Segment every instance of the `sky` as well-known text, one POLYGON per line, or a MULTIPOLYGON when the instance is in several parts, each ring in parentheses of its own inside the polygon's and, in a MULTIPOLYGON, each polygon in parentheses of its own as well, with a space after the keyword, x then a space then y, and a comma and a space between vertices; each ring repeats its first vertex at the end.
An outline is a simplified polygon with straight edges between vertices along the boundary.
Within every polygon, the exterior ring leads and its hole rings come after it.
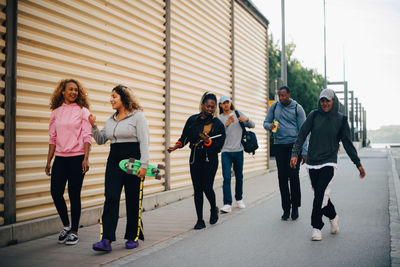
MULTIPOLYGON (((347 80, 349 89, 354 91, 354 95, 367 111, 367 129, 372 130, 388 125, 400 125, 400 88, 398 79, 400 70, 400 0, 325 0, 326 24, 326 69, 328 81, 333 82, 347 80)), ((286 43, 292 42, 297 46, 294 55, 307 69, 316 69, 319 74, 324 75, 324 15, 323 0, 285 0, 285 33, 286 43)), ((273 35, 274 40, 281 42, 281 0, 251 0, 254 4, 269 21, 269 33, 273 35)), ((343 86, 334 86, 327 86, 337 91, 343 91, 343 86)))

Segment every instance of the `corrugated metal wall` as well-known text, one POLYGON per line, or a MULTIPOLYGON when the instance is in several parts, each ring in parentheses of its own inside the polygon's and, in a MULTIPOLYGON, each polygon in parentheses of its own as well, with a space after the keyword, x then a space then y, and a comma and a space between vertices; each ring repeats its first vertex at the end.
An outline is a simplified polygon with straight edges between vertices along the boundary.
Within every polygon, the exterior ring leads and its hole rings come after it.
MULTIPOLYGON (((73 1, 69 0, 59 1, 25 1, 19 1, 18 10, 17 107, 17 168, 16 172, 17 184, 17 222, 56 213, 49 191, 50 179, 44 173, 48 148, 49 98, 56 84, 60 79, 72 77, 78 79, 88 91, 91 104, 91 110, 97 117, 100 129, 113 111, 109 103, 109 96, 113 87, 120 83, 132 87, 143 107, 150 126, 150 158, 153 163, 163 162, 164 105, 164 41, 165 5, 162 0, 152 1, 73 1)), ((82 208, 101 205, 103 201, 105 164, 109 149, 109 144, 102 146, 94 145, 90 156, 91 169, 85 177, 82 194, 82 208)), ((149 179, 145 183, 145 193, 148 194, 165 190, 161 181, 149 179)))
MULTIPOLYGON (((0 93, 0 119, 1 117, 0 124, 0 225, 4 225, 4 215, 3 217, 4 209, 4 192, 2 188, 4 187, 4 149, 2 148, 4 144, 4 118, 5 112, 3 106, 5 99, 4 94, 0 93)), ((0 33, 1 37, 4 37, 6 30, 5 23, 6 17, 5 12, 6 0, 0 0, 0 33)), ((0 38, 0 75, 4 78, 5 71, 3 64, 5 60, 4 50, 5 48, 5 43, 4 38, 0 38)), ((5 83, 4 79, 0 79, 0 92, 4 92, 5 83)))
MULTIPOLYGON (((176 142, 180 136, 186 120, 191 115, 199 112, 199 105, 201 97, 205 91, 211 91, 218 96, 231 94, 231 74, 230 33, 231 29, 230 14, 230 0, 213 1, 205 0, 177 0, 171 2, 171 108, 171 143, 176 142)), ((188 146, 183 149, 177 150, 171 154, 171 189, 191 185, 189 169, 189 150, 188 146)), ((215 179, 222 179, 221 167, 215 179)))
MULTIPOLYGON (((143 107, 150 126, 150 161, 156 164, 164 161, 165 125, 164 121, 165 101, 165 4, 163 0, 110 1, 104 0, 83 1, 73 0, 20 0, 18 4, 17 101, 17 156, 16 160, 17 222, 56 214, 50 193, 50 179, 44 173, 48 149, 49 99, 57 82, 65 78, 77 78, 88 91, 92 111, 97 117, 100 129, 113 111, 109 103, 110 90, 119 83, 132 87, 143 107)), ((242 7, 235 2, 235 53, 232 58, 231 49, 232 45, 231 0, 210 1, 206 0, 172 0, 171 5, 171 51, 170 80, 171 108, 170 139, 166 141, 172 144, 179 138, 185 122, 190 115, 197 113, 201 96, 206 91, 213 91, 218 97, 232 94, 232 59, 235 63, 235 105, 242 111, 250 116, 256 123, 256 131, 260 147, 254 159, 246 160, 245 173, 267 169, 267 137, 262 125, 266 113, 267 91, 267 29, 242 7)), ((103 201, 105 164, 109 149, 108 145, 101 146, 93 145, 90 157, 91 168, 84 180, 82 195, 82 208, 102 205, 103 201)), ((191 185, 189 169, 189 148, 171 153, 171 189, 191 185)), ((144 194, 150 194, 164 190, 163 180, 146 179, 144 194)), ((216 179, 222 179, 220 168, 216 179)), ((5 0, 0 0, 0 4, 5 5, 5 0)), ((0 95, 0 102, 5 100, 0 95)))
POLYGON ((243 112, 247 115, 255 122, 256 126, 253 130, 257 136, 259 147, 254 156, 254 158, 245 152, 245 156, 244 174, 268 169, 267 168, 267 133, 263 127, 263 122, 267 112, 268 88, 267 73, 268 75, 268 54, 267 50, 268 44, 267 29, 263 26, 248 12, 239 4, 235 2, 234 11, 234 61, 235 93, 235 107, 243 112))

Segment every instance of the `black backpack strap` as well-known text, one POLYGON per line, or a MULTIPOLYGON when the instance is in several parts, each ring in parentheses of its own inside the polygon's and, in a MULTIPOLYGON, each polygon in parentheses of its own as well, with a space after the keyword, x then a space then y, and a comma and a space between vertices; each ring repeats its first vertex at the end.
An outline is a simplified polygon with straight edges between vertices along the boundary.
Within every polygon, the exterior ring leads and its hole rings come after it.
POLYGON ((274 106, 273 113, 273 119, 275 119, 275 111, 278 103, 276 101, 274 106))
MULTIPOLYGON (((243 135, 244 133, 246 130, 245 131, 245 127, 243 123, 244 122, 239 121, 239 123, 243 131, 243 135)), ((240 117, 239 113, 236 109, 235 112, 235 113, 238 119, 240 117)))

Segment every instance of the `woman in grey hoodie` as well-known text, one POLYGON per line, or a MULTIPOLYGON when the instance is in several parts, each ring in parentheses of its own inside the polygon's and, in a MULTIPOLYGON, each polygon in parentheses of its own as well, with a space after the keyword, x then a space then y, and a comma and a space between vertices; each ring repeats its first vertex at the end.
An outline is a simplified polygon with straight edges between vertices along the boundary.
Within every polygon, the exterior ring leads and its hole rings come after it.
POLYGON ((122 186, 125 190, 127 221, 125 233, 125 239, 128 239, 124 246, 128 249, 136 248, 139 244, 138 239, 144 240, 143 231, 143 224, 141 218, 141 202, 143 195, 143 184, 149 158, 149 133, 148 124, 141 107, 134 97, 130 89, 121 85, 117 85, 112 91, 110 102, 112 107, 116 111, 106 122, 104 127, 101 131, 97 128, 96 121, 96 117, 91 114, 88 119, 92 125, 92 133, 94 138, 98 144, 103 144, 110 140, 110 152, 107 161, 105 177, 105 200, 102 218, 103 228, 103 235, 101 241, 93 244, 93 249, 97 251, 112 251, 111 242, 116 240, 115 233, 118 221, 120 199, 122 186), (140 160, 141 166, 134 176, 123 171, 119 167, 119 160, 133 158, 140 160))
POLYGON ((339 102, 333 90, 329 89, 324 89, 320 95, 318 103, 318 109, 311 112, 302 126, 292 150, 292 156, 290 164, 293 169, 297 163, 297 156, 301 150, 303 143, 311 132, 308 149, 308 154, 305 166, 308 169, 314 193, 313 209, 311 219, 311 224, 313 228, 312 237, 312 241, 317 241, 322 240, 321 230, 324 225, 322 218, 323 215, 327 216, 330 220, 332 235, 339 232, 338 217, 329 196, 330 191, 330 187, 336 175, 337 163, 337 155, 339 148, 339 141, 342 141, 344 147, 347 154, 359 170, 360 178, 365 178, 365 171, 361 164, 355 148, 352 143, 350 131, 347 121, 347 117, 338 112, 339 102))

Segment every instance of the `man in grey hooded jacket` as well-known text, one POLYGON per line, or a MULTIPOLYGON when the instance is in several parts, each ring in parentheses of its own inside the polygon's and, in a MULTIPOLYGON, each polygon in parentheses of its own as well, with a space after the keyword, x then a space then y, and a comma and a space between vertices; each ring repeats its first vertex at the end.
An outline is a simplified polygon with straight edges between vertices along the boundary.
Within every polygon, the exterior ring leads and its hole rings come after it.
POLYGON ((338 219, 334 206, 331 201, 329 194, 331 190, 330 188, 336 174, 337 164, 337 156, 339 148, 339 141, 342 141, 344 147, 346 152, 359 171, 360 178, 365 178, 365 171, 361 165, 357 152, 352 142, 347 117, 338 112, 339 106, 339 102, 333 90, 329 89, 324 89, 320 94, 318 105, 318 109, 311 112, 302 126, 292 150, 292 156, 290 164, 294 169, 298 162, 297 156, 301 148, 309 133, 311 133, 309 142, 307 158, 305 166, 308 169, 311 182, 314 192, 313 208, 311 218, 311 224, 313 228, 312 235, 312 240, 317 241, 322 240, 321 230, 324 225, 322 218, 323 214, 330 219, 331 229, 331 233, 335 234, 339 232, 338 219))
MULTIPOLYGON (((298 208, 301 204, 301 197, 299 175, 299 170, 300 160, 295 169, 290 169, 290 161, 292 148, 301 126, 305 120, 305 113, 301 105, 291 98, 290 90, 288 86, 283 86, 278 90, 279 101, 272 104, 265 119, 264 124, 264 129, 274 132, 275 155, 278 171, 279 186, 281 195, 281 202, 283 211, 282 220, 287 221, 290 215, 290 209, 292 209, 291 216, 292 220, 296 220, 299 216, 298 212, 298 208), (277 127, 274 122, 274 121, 279 123, 277 127)), ((302 155, 298 155, 304 163, 307 153, 307 143, 305 142, 303 146, 302 155)))

